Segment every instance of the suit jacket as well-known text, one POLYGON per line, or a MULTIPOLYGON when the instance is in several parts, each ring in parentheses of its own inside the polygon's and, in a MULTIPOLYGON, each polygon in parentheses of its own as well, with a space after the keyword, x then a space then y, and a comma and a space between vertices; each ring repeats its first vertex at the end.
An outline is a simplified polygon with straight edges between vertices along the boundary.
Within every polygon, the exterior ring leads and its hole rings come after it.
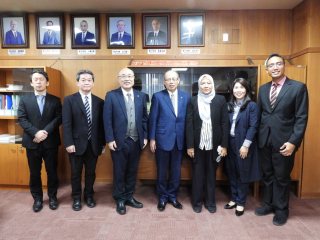
POLYGON ((43 40, 43 44, 46 45, 56 45, 60 44, 59 40, 57 38, 57 33, 54 31, 51 32, 51 34, 50 36, 47 30, 44 34, 43 40))
MULTIPOLYGON (((64 98, 64 101, 62 111, 63 133, 64 145, 66 147, 74 145, 76 150, 75 155, 82 155, 86 151, 88 142, 88 125, 86 112, 85 107, 83 101, 79 92, 77 92, 64 98)), ((92 149, 95 156, 100 155, 105 144, 102 113, 103 113, 103 107, 104 101, 100 98, 92 94, 91 95, 91 106, 92 118, 91 139, 92 149)))
MULTIPOLYGON (((236 171, 229 163, 233 161, 237 161, 238 171, 242 182, 251 182, 260 180, 261 176, 260 169, 257 152, 257 139, 256 135, 258 127, 258 116, 259 116, 257 104, 251 100, 245 109, 241 109, 238 114, 236 119, 235 126, 235 135, 234 137, 235 149, 237 149, 236 155, 237 155, 236 159, 230 159, 229 153, 226 158, 225 164, 226 168, 229 168, 229 171, 236 171), (239 151, 243 144, 245 139, 249 140, 252 142, 249 149, 248 155, 245 160, 240 157, 239 151)), ((228 131, 229 133, 232 124, 234 112, 232 110, 229 114, 229 125, 230 127, 228 131)))
POLYGON ((111 37, 111 40, 110 44, 113 45, 131 45, 132 43, 132 38, 130 34, 126 32, 124 32, 122 37, 119 41, 118 36, 119 32, 115 32, 117 33, 113 33, 111 37))
POLYGON ((174 109, 172 105, 170 97, 167 90, 163 90, 154 94, 153 94, 150 113, 149 118, 149 140, 155 140, 158 148, 167 151, 171 151, 174 147, 176 143, 179 150, 183 150, 185 141, 185 127, 187 107, 190 98, 189 94, 183 91, 178 90, 178 116, 175 115, 174 109))
MULTIPOLYGON (((217 148, 220 144, 223 147, 227 148, 228 144, 229 126, 227 105, 224 97, 219 95, 215 95, 211 102, 210 107, 211 114, 212 132, 212 141, 213 149, 215 152, 217 148)), ((198 96, 193 96, 188 106, 187 112, 186 131, 186 136, 187 148, 199 148, 202 123, 199 113, 198 104, 198 96)))
POLYGON ((153 32, 149 32, 147 38, 147 45, 166 45, 167 43, 167 36, 165 32, 161 31, 159 31, 157 37, 154 37, 154 32, 152 31, 153 32))
POLYGON ((308 114, 308 94, 306 86, 303 83, 287 78, 278 95, 273 110, 270 105, 269 93, 270 95, 271 82, 266 83, 260 87, 258 97, 258 105, 261 115, 258 137, 259 143, 259 147, 264 147, 267 141, 269 134, 274 148, 279 149, 285 142, 289 142, 293 144, 298 148, 302 141, 307 124, 308 114))
MULTIPOLYGON (((126 136, 128 124, 128 120, 126 108, 125 103, 125 99, 121 88, 118 88, 107 93, 105 99, 104 111, 103 115, 105 132, 106 142, 108 143, 114 141, 116 142, 118 150, 122 149, 126 136)), ((137 90, 133 90, 134 97, 135 113, 135 121, 139 139, 138 139, 142 150, 144 143, 144 139, 147 139, 147 127, 148 117, 146 103, 146 94, 137 90)))
POLYGON ((16 31, 17 37, 14 37, 14 35, 12 31, 10 30, 6 32, 5 37, 5 42, 4 42, 5 44, 20 45, 25 44, 25 43, 20 32, 16 31))
POLYGON ((45 99, 45 103, 42 116, 41 114, 38 105, 36 97, 34 93, 30 93, 23 96, 22 97, 19 103, 18 112, 18 121, 20 125, 24 130, 22 144, 25 147, 31 149, 37 149, 40 144, 33 142, 36 133, 40 130, 46 130, 48 133, 48 138, 41 143, 44 148, 54 148, 60 146, 60 141, 59 126, 61 123, 61 103, 59 98, 47 93, 45 99))
POLYGON ((83 43, 82 40, 82 32, 80 32, 76 34, 75 43, 77 45, 95 45, 96 43, 95 35, 92 33, 88 31, 87 31, 84 41, 83 43))

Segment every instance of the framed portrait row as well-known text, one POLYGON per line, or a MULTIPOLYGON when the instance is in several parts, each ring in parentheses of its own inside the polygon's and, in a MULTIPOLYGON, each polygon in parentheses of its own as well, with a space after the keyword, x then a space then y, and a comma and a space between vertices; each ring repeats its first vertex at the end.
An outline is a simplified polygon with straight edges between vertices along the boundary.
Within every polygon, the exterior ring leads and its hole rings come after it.
MULTIPOLYGON (((61 49, 65 48, 65 30, 64 15, 61 13, 35 13, 36 39, 36 47, 39 49, 61 49)), ((99 14, 70 14, 71 37, 71 47, 74 49, 100 49, 100 23, 99 14)), ((171 48, 171 30, 170 13, 142 13, 142 48, 171 48)), ((29 30, 27 13, 13 13, 11 14, 0 14, 1 26, 1 44, 2 48, 29 48, 29 30)), ((107 16, 107 48, 135 48, 134 14, 111 14, 107 16)), ((205 40, 205 13, 180 13, 178 21, 178 47, 185 47, 204 46, 205 40)))

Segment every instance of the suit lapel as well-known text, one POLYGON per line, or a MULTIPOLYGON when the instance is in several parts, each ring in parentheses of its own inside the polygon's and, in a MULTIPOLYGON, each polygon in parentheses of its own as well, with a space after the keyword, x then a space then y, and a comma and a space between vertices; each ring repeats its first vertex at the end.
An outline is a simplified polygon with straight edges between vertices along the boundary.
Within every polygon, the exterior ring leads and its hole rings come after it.
MULTIPOLYGON (((167 90, 164 90, 163 95, 164 93, 164 100, 174 115, 176 116, 175 113, 171 100, 169 94, 167 90)), ((178 95, 179 97, 179 94, 178 95)))
POLYGON ((289 79, 287 78, 284 83, 284 84, 281 89, 277 97, 275 102, 273 110, 274 109, 276 108, 278 104, 284 96, 290 87, 291 83, 289 79))
POLYGON ((79 92, 75 94, 74 97, 76 102, 79 106, 84 115, 86 116, 86 113, 82 98, 81 97, 81 96, 79 92))
POLYGON ((98 115, 94 113, 96 113, 95 109, 96 111, 98 108, 97 104, 98 102, 93 94, 91 94, 91 99, 92 103, 91 101, 92 106, 91 107, 91 111, 92 123, 96 121, 95 120, 97 116, 98 115))
POLYGON ((115 92, 117 93, 116 96, 116 97, 118 100, 120 107, 122 110, 126 118, 127 118, 127 113, 125 103, 124 96, 122 92, 121 88, 117 88, 119 89, 115 92))
POLYGON ((178 103, 177 116, 178 118, 179 113, 179 109, 182 109, 182 107, 184 103, 185 100, 183 95, 181 91, 178 90, 177 94, 178 93, 177 99, 178 103))
POLYGON ((134 90, 134 100, 135 114, 136 121, 138 118, 139 111, 136 110, 140 109, 140 107, 142 103, 142 99, 140 93, 134 90))
MULTIPOLYGON (((31 106, 35 106, 35 111, 36 113, 39 117, 40 118, 42 117, 39 107, 37 100, 37 96, 36 98, 35 94, 31 94, 33 95, 30 95, 30 101, 31 105, 30 103, 31 106)), ((46 106, 46 103, 45 104, 46 106)))

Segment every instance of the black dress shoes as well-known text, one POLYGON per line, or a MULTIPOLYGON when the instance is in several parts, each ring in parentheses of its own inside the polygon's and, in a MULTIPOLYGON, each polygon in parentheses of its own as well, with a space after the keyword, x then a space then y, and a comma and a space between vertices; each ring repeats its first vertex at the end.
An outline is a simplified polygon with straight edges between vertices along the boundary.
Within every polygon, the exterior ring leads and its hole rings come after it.
POLYGON ((237 205, 236 204, 230 205, 228 202, 224 207, 224 209, 231 209, 236 208, 237 205))
POLYGON ((208 206, 206 207, 209 213, 215 213, 216 211, 216 207, 214 206, 208 206))
POLYGON ((200 213, 202 211, 202 207, 200 206, 192 206, 194 212, 196 213, 200 213))
POLYGON ((86 205, 90 208, 94 208, 96 205, 96 203, 93 197, 89 197, 85 198, 86 205))
POLYGON ((277 226, 281 226, 285 224, 287 221, 287 217, 285 216, 280 215, 276 214, 275 215, 273 218, 273 224, 277 226))
POLYGON ((134 208, 143 208, 143 204, 132 197, 131 199, 130 197, 130 199, 126 201, 126 205, 127 205, 134 208))
POLYGON ((75 199, 73 200, 72 209, 75 211, 80 211, 82 209, 81 200, 79 199, 75 199))
POLYGON ((55 197, 50 197, 49 200, 49 208, 52 210, 56 210, 58 207, 58 201, 56 197, 54 196, 55 197))
POLYGON ((124 201, 117 201, 116 208, 117 213, 121 215, 122 215, 126 214, 126 210, 125 203, 124 201))
POLYGON ((160 211, 164 211, 167 203, 163 201, 159 201, 157 207, 158 210, 160 211))
POLYGON ((179 201, 175 200, 170 200, 169 203, 173 205, 173 207, 177 208, 178 209, 182 209, 183 207, 181 203, 179 201))
POLYGON ((38 212, 42 210, 43 206, 43 201, 39 199, 36 199, 34 202, 33 206, 33 210, 34 212, 38 212))
POLYGON ((259 207, 255 209, 255 215, 260 216, 269 215, 267 214, 273 213, 273 208, 269 206, 261 206, 263 207, 259 207))

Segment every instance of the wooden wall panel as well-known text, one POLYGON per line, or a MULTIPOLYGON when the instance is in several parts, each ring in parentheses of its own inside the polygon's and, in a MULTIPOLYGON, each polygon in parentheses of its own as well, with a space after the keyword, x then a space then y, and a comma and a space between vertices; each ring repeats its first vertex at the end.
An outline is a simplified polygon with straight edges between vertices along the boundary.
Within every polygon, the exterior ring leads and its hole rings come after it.
POLYGON ((319 47, 320 45, 320 30, 319 32, 320 26, 320 13, 319 15, 320 9, 320 4, 319 0, 308 0, 310 3, 310 14, 309 18, 310 24, 309 22, 310 34, 310 47, 319 47))
POLYGON ((309 46, 309 30, 308 25, 309 5, 308 1, 304 1, 298 6, 293 10, 293 15, 292 22, 293 20, 292 41, 292 53, 298 52, 301 51, 309 46))
MULTIPOLYGON (((154 55, 147 55, 147 49, 142 49, 142 26, 141 13, 135 13, 135 49, 131 49, 131 56, 111 56, 112 50, 107 48, 106 24, 107 18, 107 14, 100 14, 100 24, 101 48, 97 49, 95 56, 77 56, 77 49, 71 49, 71 42, 70 19, 69 14, 65 14, 65 49, 60 49, 61 53, 59 57, 55 56, 42 56, 42 49, 36 49, 35 14, 29 14, 29 30, 30 48, 26 49, 26 56, 20 58, 46 59, 57 59, 61 60, 76 59, 112 59, 116 60, 121 59, 154 58, 160 58, 164 59, 173 58, 203 58, 204 56, 225 55, 267 55, 272 52, 279 52, 285 55, 290 54, 291 48, 291 10, 242 10, 240 11, 207 11, 205 21, 205 47, 199 47, 202 55, 195 55, 189 56, 180 54, 181 48, 178 47, 178 13, 171 13, 171 48, 167 50, 167 54, 162 56, 154 55), (240 38, 238 43, 230 44, 218 44, 213 42, 213 30, 218 29, 221 33, 231 29, 238 29, 240 38)), ((7 59, 7 49, 0 49, 0 59, 7 59)), ((18 58, 20 57, 9 57, 12 58, 18 58)))
POLYGON ((305 141, 304 148, 304 157, 302 177, 301 195, 303 198, 316 197, 320 197, 320 153, 318 149, 320 145, 319 122, 319 110, 320 102, 319 91, 320 87, 319 74, 320 57, 320 53, 313 53, 311 54, 307 54, 308 71, 307 78, 307 85, 309 93, 309 116, 307 129, 304 140, 305 141))

